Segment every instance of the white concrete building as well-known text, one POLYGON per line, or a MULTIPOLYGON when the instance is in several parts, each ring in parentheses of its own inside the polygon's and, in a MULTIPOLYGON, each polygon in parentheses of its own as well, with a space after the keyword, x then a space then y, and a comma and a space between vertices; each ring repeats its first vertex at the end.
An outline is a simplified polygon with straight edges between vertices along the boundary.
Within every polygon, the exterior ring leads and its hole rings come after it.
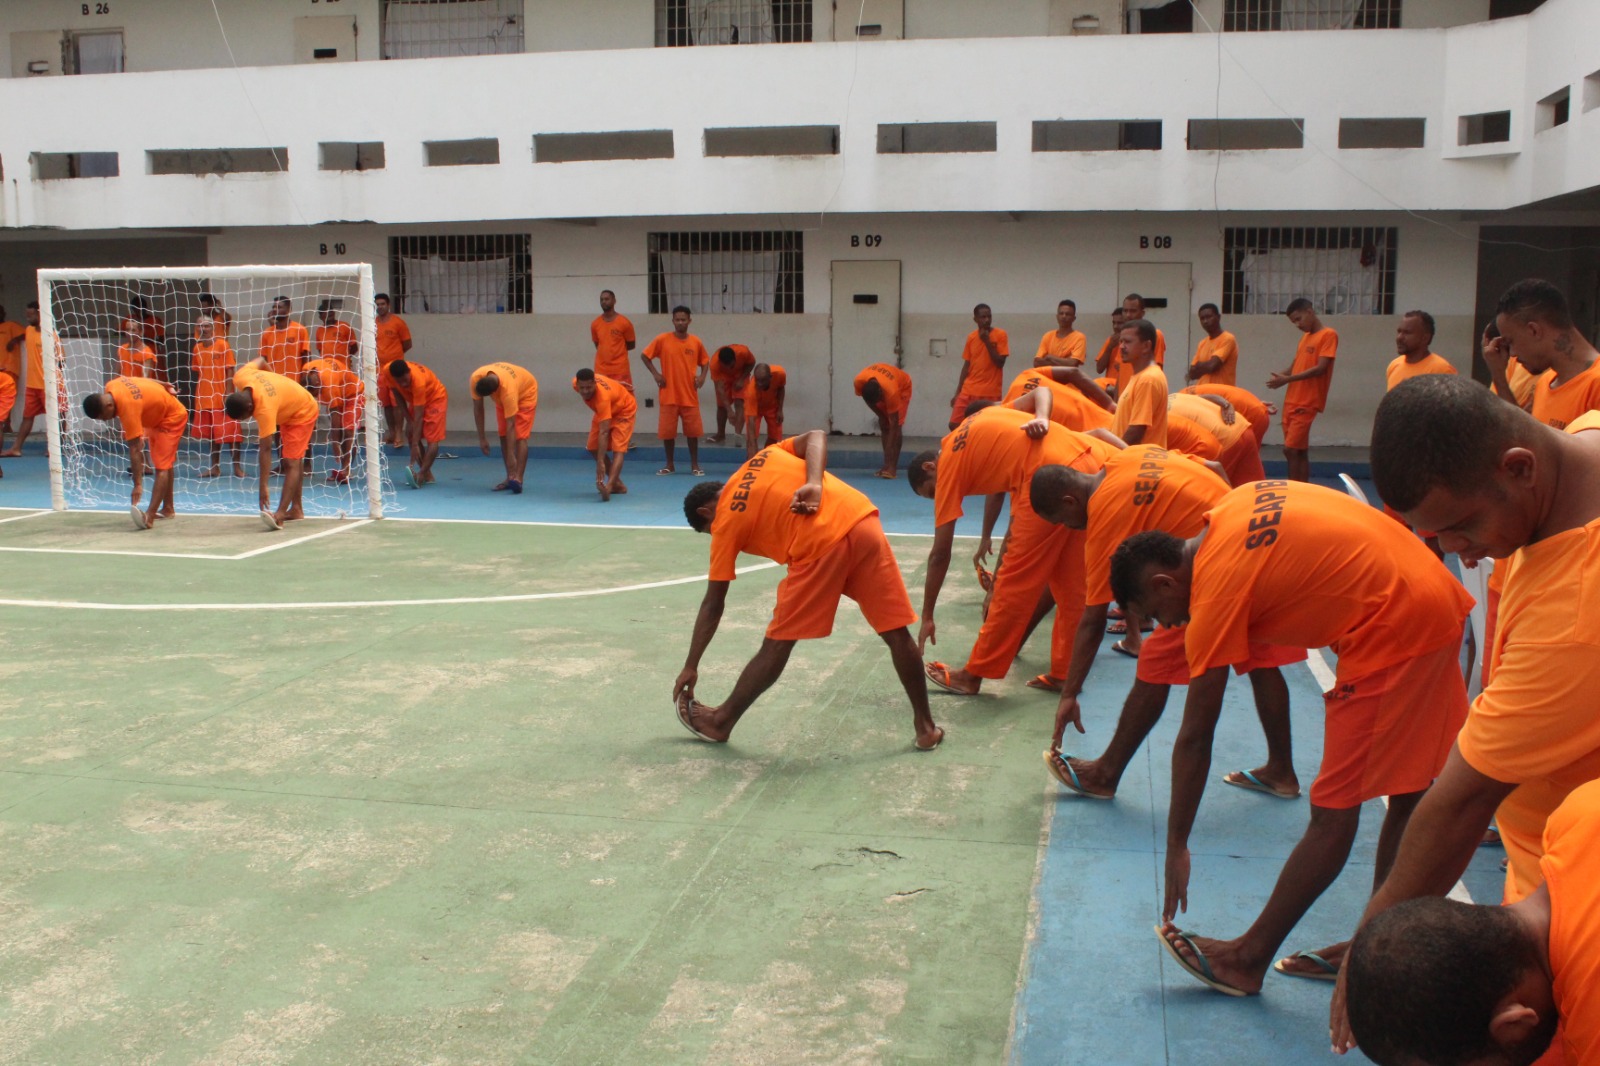
POLYGON ((898 359, 917 379, 910 432, 942 433, 974 302, 989 302, 1023 365, 1064 297, 1076 300, 1093 353, 1123 293, 1145 293, 1180 366, 1200 336, 1194 310, 1215 301, 1242 344, 1241 383, 1257 388, 1290 359, 1298 334, 1277 310, 1296 295, 1312 297, 1343 337, 1329 411, 1317 424, 1316 443, 1365 443, 1399 311, 1422 307, 1439 320, 1435 349, 1467 371, 1492 300, 1511 280, 1538 273, 1565 287, 1591 335, 1600 291, 1600 5, 1591 0, 932 0, 246 0, 5 1, 0 62, 0 301, 18 318, 39 267, 368 261, 412 327, 420 357, 452 386, 455 429, 468 426, 465 374, 499 357, 529 365, 547 386, 539 430, 581 430, 589 417, 565 382, 592 354, 587 330, 600 288, 613 288, 646 343, 682 298, 708 347, 739 341, 790 370, 790 424, 863 432, 872 423, 849 383, 863 364, 898 359))

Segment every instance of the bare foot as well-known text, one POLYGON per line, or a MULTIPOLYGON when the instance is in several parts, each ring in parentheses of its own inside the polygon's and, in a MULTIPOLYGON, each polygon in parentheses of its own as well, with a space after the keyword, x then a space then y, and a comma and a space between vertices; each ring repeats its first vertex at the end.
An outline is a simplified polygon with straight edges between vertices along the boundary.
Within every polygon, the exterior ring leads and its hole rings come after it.
POLYGON ((1163 925, 1162 934, 1174 950, 1198 970, 1205 970, 1195 953, 1196 948, 1202 954, 1214 979, 1221 983, 1250 994, 1257 994, 1261 990, 1266 967, 1243 958, 1237 941, 1223 941, 1195 936, 1191 938, 1193 943, 1178 936, 1178 928, 1170 922, 1163 925))
POLYGON ((171 508, 165 508, 155 513, 154 518, 160 520, 175 518, 175 510, 171 508))
POLYGON ((890 469, 886 468, 876 472, 875 476, 881 479, 889 480, 893 480, 897 478, 896 472, 890 469))
MULTIPOLYGON (((1284 798, 1298 797, 1301 791, 1297 776, 1292 770, 1286 774, 1263 766, 1247 772, 1275 795, 1279 795, 1284 798)), ((1226 781, 1239 787, 1254 788, 1243 771, 1234 771, 1223 776, 1226 781)))
POLYGON ((214 466, 207 470, 198 475, 200 478, 215 478, 220 476, 220 466, 214 466))
POLYGON ((238 478, 245 478, 247 475, 242 465, 236 463, 233 467, 233 477, 238 478))
POLYGON ((919 732, 916 739, 915 745, 918 751, 931 751, 940 746, 945 734, 942 728, 936 726, 926 733, 919 732))
POLYGON ((20 457, 22 453, 17 448, 13 448, 0 453, 0 457, 20 457))
POLYGON ((731 732, 719 726, 712 720, 719 708, 700 703, 697 699, 690 703, 687 718, 694 729, 706 737, 718 742, 726 742, 731 732))
POLYGON ((597 479, 596 485, 602 502, 608 502, 610 498, 611 494, 609 483, 603 479, 597 479))
POLYGON ((1067 756, 1063 759, 1071 768, 1081 789, 1090 795, 1108 798, 1114 798, 1118 784, 1099 764, 1098 760, 1084 760, 1067 756))
POLYGON ((926 663, 925 672, 930 681, 942 690, 962 695, 976 695, 980 691, 982 679, 962 669, 953 670, 941 663, 926 663))
POLYGON ((306 517, 301 507, 294 507, 286 514, 279 517, 281 522, 302 520, 306 517))
POLYGON ((510 487, 510 483, 508 480, 504 480, 492 487, 491 491, 499 492, 501 491, 505 491, 510 487))

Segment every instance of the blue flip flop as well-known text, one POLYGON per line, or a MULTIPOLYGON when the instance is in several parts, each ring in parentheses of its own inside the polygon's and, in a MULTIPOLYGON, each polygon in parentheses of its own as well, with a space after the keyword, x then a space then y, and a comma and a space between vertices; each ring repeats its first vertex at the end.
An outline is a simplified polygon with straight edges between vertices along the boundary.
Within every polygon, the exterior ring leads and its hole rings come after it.
POLYGON ((1047 749, 1044 753, 1044 760, 1052 775, 1063 787, 1073 794, 1090 799, 1106 801, 1114 799, 1114 795, 1102 795, 1089 792, 1082 785, 1076 773, 1070 765, 1070 755, 1047 749))
POLYGON ((1176 936, 1185 942, 1194 953, 1196 965, 1183 956, 1166 936, 1161 926, 1153 927, 1163 947, 1185 973, 1216 991, 1232 997, 1243 998, 1252 994, 1227 984, 1216 977, 1209 963, 1194 942, 1197 934, 1178 930, 1176 936))
POLYGON ((1276 972, 1288 977, 1327 982, 1337 982, 1340 968, 1329 962, 1317 953, 1308 951, 1299 951, 1274 963, 1272 968, 1276 972), (1317 967, 1317 972, 1301 972, 1288 969, 1284 964, 1297 960, 1305 960, 1317 967))
POLYGON ((1262 781, 1250 770, 1239 770, 1223 775, 1222 779, 1224 783, 1244 790, 1258 792, 1282 799, 1289 800, 1299 799, 1301 792, 1297 789, 1291 792, 1275 789, 1262 781))

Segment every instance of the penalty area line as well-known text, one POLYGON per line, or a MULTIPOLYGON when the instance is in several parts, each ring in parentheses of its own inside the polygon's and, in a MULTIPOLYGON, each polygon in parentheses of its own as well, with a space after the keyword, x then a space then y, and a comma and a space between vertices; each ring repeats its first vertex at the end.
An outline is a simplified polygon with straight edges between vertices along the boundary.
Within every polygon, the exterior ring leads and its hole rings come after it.
MULTIPOLYGON (((609 588, 552 592, 478 596, 356 601, 301 601, 297 602, 122 604, 85 601, 37 600, 13 598, 0 599, 0 606, 23 608, 123 612, 265 611, 379 608, 512 603, 585 598, 642 591, 707 581, 706 574, 678 578, 609 588)), ((737 568, 736 574, 746 574, 775 568, 780 564, 768 562, 737 568)))

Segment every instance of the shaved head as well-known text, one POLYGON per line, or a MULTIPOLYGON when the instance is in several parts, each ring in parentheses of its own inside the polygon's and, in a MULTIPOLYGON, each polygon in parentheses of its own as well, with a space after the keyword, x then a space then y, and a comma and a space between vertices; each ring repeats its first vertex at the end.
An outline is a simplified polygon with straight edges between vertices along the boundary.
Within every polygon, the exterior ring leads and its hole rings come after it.
POLYGON ((1382 500, 1397 512, 1411 511, 1436 487, 1465 496, 1485 486, 1506 450, 1528 439, 1538 424, 1529 416, 1474 381, 1453 375, 1425 375, 1406 380, 1384 396, 1376 415, 1370 449, 1371 472, 1377 490, 1382 500))

